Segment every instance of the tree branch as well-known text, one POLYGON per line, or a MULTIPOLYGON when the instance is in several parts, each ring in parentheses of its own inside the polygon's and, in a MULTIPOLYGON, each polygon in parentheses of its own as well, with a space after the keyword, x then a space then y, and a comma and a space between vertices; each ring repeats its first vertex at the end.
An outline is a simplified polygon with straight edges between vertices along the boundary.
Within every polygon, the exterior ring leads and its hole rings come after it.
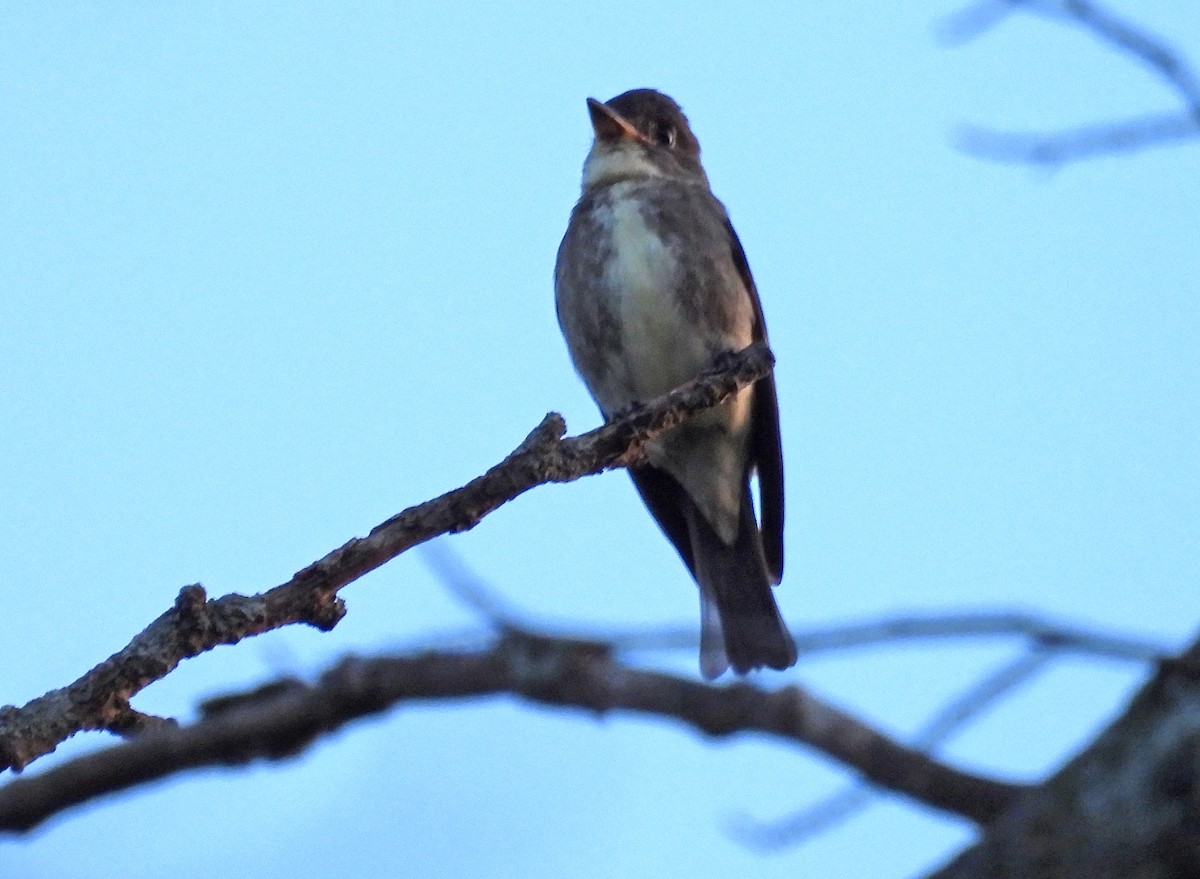
MULTIPOLYGON (((1112 46, 1145 64, 1177 92, 1196 123, 1200 123, 1200 82, 1182 57, 1158 38, 1150 36, 1138 27, 1120 19, 1112 13, 1087 0, 1062 0, 1063 12, 1078 25, 1112 46)), ((1008 0, 1023 5, 1022 0, 1008 0)))
POLYGON ((402 512, 296 573, 289 581, 252 597, 233 594, 210 600, 200 585, 185 586, 171 607, 121 650, 69 685, 33 700, 22 707, 0 706, 0 769, 21 769, 75 733, 87 730, 106 730, 122 734, 162 725, 133 710, 129 700, 146 686, 170 673, 180 662, 216 647, 294 623, 306 623, 324 631, 333 628, 346 612, 338 590, 410 548, 442 534, 469 530, 491 511, 540 484, 569 481, 637 461, 647 441, 703 409, 712 407, 770 372, 775 361, 767 346, 756 343, 738 354, 721 358, 719 368, 599 428, 575 438, 562 439, 566 426, 561 416, 551 412, 507 458, 464 486, 402 512))
POLYGON ((1200 642, 1196 643, 1177 659, 1162 663, 1156 675, 1134 696, 1126 710, 1082 752, 1047 780, 1017 800, 980 840, 933 874, 930 879, 993 879, 1000 876, 1027 879, 1180 879, 1200 875, 1200 642))
POLYGON ((0 831, 27 831, 56 813, 93 798, 196 767, 243 764, 258 759, 279 759, 294 755, 322 736, 356 719, 385 711, 398 702, 511 694, 538 704, 578 708, 601 715, 615 710, 673 718, 709 736, 722 737, 744 732, 757 732, 815 748, 857 769, 865 780, 984 825, 996 819, 1024 788, 962 772, 898 743, 863 722, 792 685, 772 692, 743 682, 717 687, 679 676, 630 667, 615 660, 607 644, 509 631, 489 648, 477 651, 438 651, 342 661, 311 685, 291 680, 208 703, 206 718, 180 729, 162 729, 70 761, 34 777, 17 779, 0 789, 0 831))
MULTIPOLYGON (((1118 632, 1101 630, 1036 614, 1013 610, 991 610, 898 614, 819 627, 791 628, 801 662, 819 653, 874 647, 902 642, 986 638, 1020 639, 1037 648, 1125 662, 1152 663, 1171 657, 1170 648, 1162 642, 1118 632)), ((604 641, 619 650, 648 650, 693 647, 698 643, 694 628, 641 631, 588 632, 585 636, 604 641)), ((516 615, 506 609, 507 618, 515 619, 516 615)))
POLYGON ((1030 11, 1070 23, 1147 67, 1177 94, 1183 105, 1182 112, 1151 115, 1121 122, 1084 126, 1052 134, 1028 134, 1001 132, 986 128, 966 127, 958 138, 963 150, 984 158, 1052 166, 1098 155, 1129 151, 1200 137, 1200 80, 1183 57, 1161 40, 1088 0, 993 0, 976 4, 946 19, 940 31, 948 42, 960 42, 973 38, 994 26, 1014 10, 1030 11))
MULTIPOLYGON (((913 745, 931 756, 956 732, 1007 694, 1026 683, 1045 668, 1051 658, 1051 649, 1035 647, 981 679, 938 711, 913 738, 913 745)), ((755 822, 748 818, 739 819, 731 829, 747 843, 761 849, 769 850, 798 845, 811 837, 847 820, 856 812, 868 806, 876 798, 876 791, 860 782, 852 782, 798 812, 770 822, 755 822)))
POLYGON ((958 136, 958 144, 961 149, 978 157, 999 161, 1023 163, 1052 167, 1071 161, 1120 152, 1128 152, 1200 137, 1200 124, 1192 116, 1184 114, 1161 114, 1122 122, 1079 127, 1054 134, 1003 132, 981 127, 963 126, 958 136))
MULTIPOLYGON (((820 626, 789 627, 801 662, 819 653, 915 641, 979 638, 1003 638, 1023 640, 1030 648, 1055 655, 1071 653, 1110 660, 1145 664, 1166 661, 1173 655, 1171 648, 1163 642, 1122 632, 1103 630, 1021 610, 999 608, 925 613, 898 613, 820 626)), ((541 622, 531 624, 536 614, 509 601, 496 587, 472 570, 447 542, 437 541, 424 545, 419 556, 450 594, 479 616, 493 629, 531 629, 567 638, 600 641, 619 651, 696 648, 699 637, 694 626, 683 628, 656 627, 649 631, 555 626, 541 622)), ((445 640, 422 640, 432 646, 444 646, 445 640)))

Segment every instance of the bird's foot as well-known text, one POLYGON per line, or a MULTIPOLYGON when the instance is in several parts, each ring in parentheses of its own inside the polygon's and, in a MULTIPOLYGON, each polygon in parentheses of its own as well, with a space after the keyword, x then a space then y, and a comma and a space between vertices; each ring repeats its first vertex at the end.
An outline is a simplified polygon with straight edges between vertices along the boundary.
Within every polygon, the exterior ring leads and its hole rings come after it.
POLYGON ((645 411, 646 407, 641 401, 635 400, 614 412, 607 420, 611 422, 622 421, 630 418, 645 411))
POLYGON ((727 371, 740 364, 739 358, 740 352, 736 352, 731 350, 725 350, 716 354, 705 371, 707 373, 721 373, 727 371))

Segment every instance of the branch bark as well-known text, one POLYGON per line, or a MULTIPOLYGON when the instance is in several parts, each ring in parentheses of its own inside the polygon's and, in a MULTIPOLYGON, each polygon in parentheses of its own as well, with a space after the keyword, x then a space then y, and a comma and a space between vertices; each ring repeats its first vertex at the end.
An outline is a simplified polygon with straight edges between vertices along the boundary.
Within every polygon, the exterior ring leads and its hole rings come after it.
POLYGON ((608 644, 510 630, 488 649, 462 652, 432 651, 419 654, 344 660, 311 685, 290 679, 208 704, 208 716, 189 727, 151 731, 132 741, 80 757, 33 777, 14 780, 0 790, 0 831, 25 832, 55 814, 96 797, 200 766, 242 764, 258 759, 281 759, 299 752, 320 737, 356 719, 382 712, 399 702, 510 694, 538 704, 583 709, 599 715, 617 710, 672 718, 714 738, 752 731, 813 747, 857 769, 866 781, 979 823, 994 821, 1024 788, 961 772, 897 742, 850 715, 793 686, 771 691, 743 682, 717 687, 684 677, 630 667, 615 660, 608 644))
POLYGON ((701 377, 595 430, 573 438, 562 439, 567 426, 560 415, 551 412, 508 457, 466 485, 404 511, 375 527, 365 538, 356 538, 296 573, 289 581, 254 596, 232 594, 209 600, 200 584, 184 587, 171 607, 118 652, 71 684, 30 701, 24 707, 0 706, 0 769, 21 769, 79 731, 106 730, 123 736, 171 725, 172 721, 134 711, 129 700, 149 684, 166 676, 182 661, 222 645, 299 622, 324 630, 332 629, 346 612, 338 590, 412 547, 443 534, 468 530, 496 508, 542 483, 565 482, 638 461, 646 441, 704 409, 712 407, 771 372, 775 358, 761 342, 726 358, 701 377))
POLYGON ((1191 879, 1200 875, 1200 645, 1199 641, 1177 659, 1163 663, 1155 676, 1139 691, 1121 717, 1080 754, 1048 780, 1015 801, 1011 809, 986 831, 984 838, 929 878, 943 879, 1191 879))

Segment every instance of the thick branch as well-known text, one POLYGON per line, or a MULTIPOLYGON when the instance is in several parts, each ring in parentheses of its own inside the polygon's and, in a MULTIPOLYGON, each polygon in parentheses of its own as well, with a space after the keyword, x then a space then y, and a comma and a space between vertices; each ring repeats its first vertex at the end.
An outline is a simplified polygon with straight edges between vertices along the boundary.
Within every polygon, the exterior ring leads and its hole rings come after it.
POLYGON ((1130 879, 1188 879, 1200 875, 1200 641, 1177 660, 1163 663, 1154 678, 1135 696, 1126 711, 1085 750, 1045 782, 1015 801, 1012 808, 987 830, 984 838, 935 874, 931 879, 1130 879))
POLYGON ((647 440, 705 408, 712 407, 770 372, 774 358, 765 345, 757 344, 721 360, 722 367, 592 432, 563 440, 566 426, 560 415, 551 412, 506 459, 466 485, 404 511, 295 574, 289 581, 253 597, 234 594, 210 600, 199 585, 184 587, 173 606, 122 649, 69 686, 46 694, 20 707, 0 707, 0 769, 21 769, 78 731, 103 729, 121 733, 147 728, 146 718, 130 709, 130 699, 143 688, 168 674, 182 661, 218 646, 295 623, 306 623, 327 631, 346 613, 338 590, 408 549, 439 535, 470 529, 486 515, 535 486, 552 482, 566 482, 637 461, 647 440))
POLYGON ((858 770, 867 781, 982 824, 995 820, 1023 788, 963 773, 895 741, 857 719, 793 686, 770 692, 744 682, 716 687, 671 674, 633 668, 616 661, 605 644, 510 631, 488 650, 463 652, 446 651, 342 661, 312 685, 287 680, 250 694, 221 699, 205 719, 185 728, 156 730, 134 740, 75 759, 32 778, 16 779, 0 790, 0 830, 25 831, 70 806, 197 766, 242 764, 257 759, 279 759, 297 753, 320 736, 361 717, 382 712, 398 702, 511 694, 540 704, 581 708, 599 714, 617 710, 673 718, 706 734, 721 737, 743 732, 757 732, 814 747, 858 770))

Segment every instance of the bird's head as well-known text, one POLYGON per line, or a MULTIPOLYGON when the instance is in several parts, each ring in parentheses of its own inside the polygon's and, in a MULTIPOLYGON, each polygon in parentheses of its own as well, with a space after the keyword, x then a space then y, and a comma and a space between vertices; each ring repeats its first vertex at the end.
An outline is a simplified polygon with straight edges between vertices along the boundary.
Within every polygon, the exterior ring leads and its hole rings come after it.
POLYGON ((692 179, 707 183, 700 161, 700 146, 678 104, 668 96, 651 89, 634 89, 603 103, 589 97, 587 102, 595 137, 584 166, 583 189, 621 181, 665 176, 692 179))

